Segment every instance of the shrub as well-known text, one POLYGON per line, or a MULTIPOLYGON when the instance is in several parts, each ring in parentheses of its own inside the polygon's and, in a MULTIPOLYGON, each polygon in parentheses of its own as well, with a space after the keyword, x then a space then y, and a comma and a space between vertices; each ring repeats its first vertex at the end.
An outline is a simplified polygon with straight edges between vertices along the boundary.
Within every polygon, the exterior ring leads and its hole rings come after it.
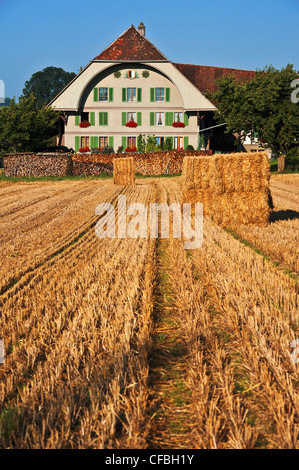
POLYGON ((102 153, 106 155, 109 155, 114 153, 114 150, 112 146, 107 146, 102 149, 102 153))
POLYGON ((187 144, 186 150, 194 150, 194 147, 193 146, 189 144, 188 146, 187 144))
POLYGON ((143 153, 145 152, 146 146, 145 136, 140 134, 139 134, 137 138, 137 148, 138 152, 143 153))
POLYGON ((172 150, 173 146, 171 137, 166 137, 164 145, 164 150, 172 150))
POLYGON ((289 164, 299 164, 299 145, 298 147, 294 147, 288 151, 287 151, 285 156, 286 158, 286 163, 289 164))
POLYGON ((117 152, 117 153, 121 153, 125 150, 124 149, 123 145, 122 145, 118 147, 117 152))

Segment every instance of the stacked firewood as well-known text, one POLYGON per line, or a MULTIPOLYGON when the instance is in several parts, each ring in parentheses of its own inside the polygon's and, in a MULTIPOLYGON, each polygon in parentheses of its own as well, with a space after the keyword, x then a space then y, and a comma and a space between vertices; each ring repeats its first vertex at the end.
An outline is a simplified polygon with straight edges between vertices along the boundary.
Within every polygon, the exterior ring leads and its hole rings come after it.
POLYGON ((134 157, 134 162, 135 172, 138 174, 147 175, 170 174, 176 174, 181 173, 182 170, 183 160, 185 156, 207 156, 212 155, 212 151, 172 150, 171 151, 140 153, 121 153, 108 155, 98 154, 78 154, 73 157, 73 164, 75 169, 80 163, 86 165, 87 170, 89 165, 95 171, 98 164, 100 170, 100 164, 113 165, 113 160, 115 159, 127 157, 134 157))
POLYGON ((60 176, 67 176, 72 174, 72 160, 70 154, 51 154, 39 155, 32 153, 21 153, 17 154, 6 154, 3 158, 4 173, 8 177, 25 177, 60 176))

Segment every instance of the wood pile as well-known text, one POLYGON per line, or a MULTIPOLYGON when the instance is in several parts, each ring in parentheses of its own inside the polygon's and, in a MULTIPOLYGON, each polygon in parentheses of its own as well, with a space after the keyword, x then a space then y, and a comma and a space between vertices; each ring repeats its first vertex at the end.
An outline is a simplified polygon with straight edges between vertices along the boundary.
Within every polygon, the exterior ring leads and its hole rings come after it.
POLYGON ((7 177, 25 177, 60 176, 67 176, 72 174, 72 160, 70 154, 56 154, 38 155, 34 153, 19 153, 21 154, 7 155, 9 154, 4 155, 3 160, 4 172, 7 177))
POLYGON ((73 160, 72 175, 75 176, 96 176, 105 173, 112 175, 113 173, 113 166, 112 162, 110 163, 104 163, 89 161, 85 161, 73 160))
POLYGON ((228 228, 233 228, 241 224, 251 224, 263 226, 267 224, 273 207, 269 186, 270 178, 270 168, 268 156, 265 152, 253 153, 220 154, 212 157, 186 157, 183 164, 182 179, 182 202, 203 202, 203 214, 209 216, 217 223, 228 228))
POLYGON ((133 157, 135 164, 135 173, 143 175, 155 175, 168 173, 171 174, 181 174, 184 157, 188 155, 192 155, 203 156, 212 155, 212 151, 206 151, 172 150, 170 151, 142 153, 121 153, 108 155, 98 154, 78 154, 73 157, 73 162, 79 162, 84 163, 87 165, 103 163, 108 165, 112 164, 114 159, 133 157))
POLYGON ((126 158, 122 158, 114 159, 113 166, 113 183, 119 185, 135 185, 135 178, 134 157, 128 157, 126 158))

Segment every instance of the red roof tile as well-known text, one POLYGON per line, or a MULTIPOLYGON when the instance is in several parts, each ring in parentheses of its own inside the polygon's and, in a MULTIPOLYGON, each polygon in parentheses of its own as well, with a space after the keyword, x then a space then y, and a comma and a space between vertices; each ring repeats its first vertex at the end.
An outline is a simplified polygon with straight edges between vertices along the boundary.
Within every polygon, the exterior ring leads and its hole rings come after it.
POLYGON ((169 60, 147 39, 133 26, 131 26, 109 46, 93 60, 123 60, 128 61, 151 60, 169 60))
POLYGON ((236 76, 238 80, 250 80, 254 78, 256 71, 242 70, 229 68, 225 68, 209 66, 194 65, 188 64, 183 64, 173 63, 174 66, 192 83, 203 93, 216 91, 216 87, 215 80, 223 75, 231 75, 236 76))

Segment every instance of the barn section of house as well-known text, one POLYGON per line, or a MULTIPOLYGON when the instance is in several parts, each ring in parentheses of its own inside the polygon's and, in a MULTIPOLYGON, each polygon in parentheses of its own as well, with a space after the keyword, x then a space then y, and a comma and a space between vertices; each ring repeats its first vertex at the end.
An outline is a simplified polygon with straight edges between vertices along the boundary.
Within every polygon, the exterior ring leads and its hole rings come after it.
POLYGON ((101 148, 108 145, 113 147, 115 151, 122 145, 125 149, 137 146, 137 135, 155 135, 158 144, 162 144, 170 136, 174 148, 185 148, 190 144, 196 149, 198 145, 200 132, 204 129, 205 149, 217 151, 234 151, 234 137, 224 133, 225 126, 215 127, 214 114, 217 107, 203 95, 206 91, 215 91, 215 79, 224 74, 232 74, 239 78, 251 79, 255 72, 251 71, 196 65, 172 63, 145 37, 145 27, 141 22, 138 28, 130 27, 87 65, 48 105, 61 111, 60 128, 60 143, 77 151, 82 147, 101 148), (180 121, 186 127, 174 127, 172 123, 180 121), (131 120, 138 125, 132 128, 125 125, 131 120), (90 122, 90 127, 80 127, 82 121, 90 122))

